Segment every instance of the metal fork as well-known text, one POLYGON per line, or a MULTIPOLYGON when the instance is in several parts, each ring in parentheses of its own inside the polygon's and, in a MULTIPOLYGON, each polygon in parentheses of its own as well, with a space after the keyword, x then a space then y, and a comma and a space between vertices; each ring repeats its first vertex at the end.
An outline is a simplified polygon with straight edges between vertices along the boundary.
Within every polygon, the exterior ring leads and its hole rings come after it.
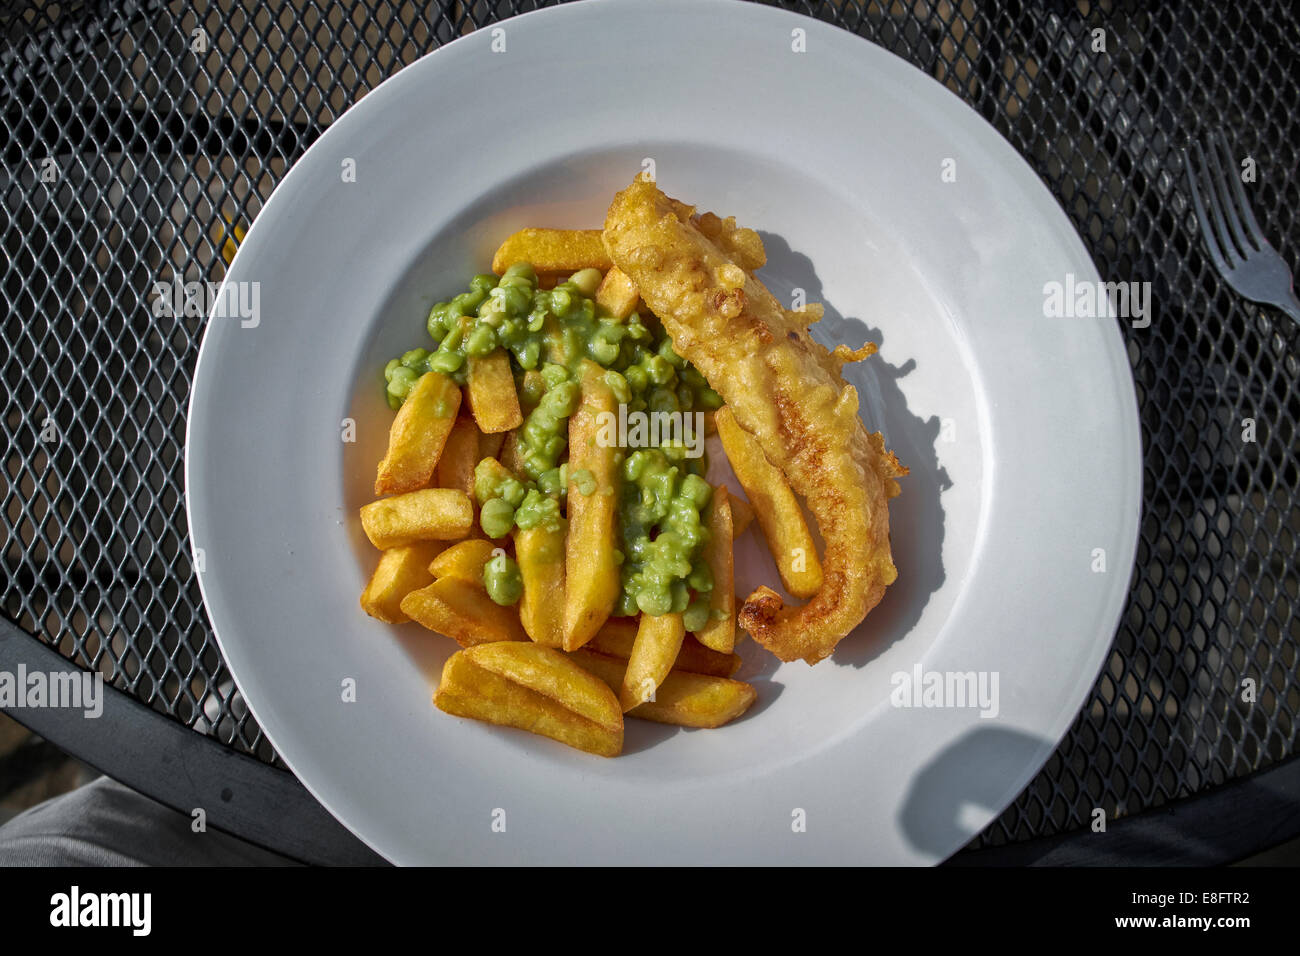
POLYGON ((1264 236, 1249 204, 1226 141, 1221 133, 1211 133, 1203 149, 1201 142, 1192 142, 1190 149, 1184 148, 1183 157, 1199 227, 1212 260, 1229 287, 1251 301, 1276 306, 1300 324, 1300 302, 1294 294, 1291 270, 1264 236))

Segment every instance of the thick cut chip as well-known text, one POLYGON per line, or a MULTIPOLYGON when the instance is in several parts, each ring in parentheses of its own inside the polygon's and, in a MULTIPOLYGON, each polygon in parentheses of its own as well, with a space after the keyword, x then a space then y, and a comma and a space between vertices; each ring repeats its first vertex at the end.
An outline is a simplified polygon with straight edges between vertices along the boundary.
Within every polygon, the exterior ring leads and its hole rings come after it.
POLYGON ((480 457, 481 434, 473 419, 465 416, 459 416, 456 421, 443 447, 436 471, 436 483, 438 487, 455 489, 469 494, 473 493, 474 469, 480 457))
POLYGON ((797 499, 781 471, 769 462, 758 442, 737 424, 728 407, 718 409, 716 420, 726 455, 754 507, 754 511, 786 590, 796 597, 807 598, 817 593, 822 585, 823 575, 815 544, 797 499))
POLYGON ((617 268, 610 268, 606 273, 597 291, 595 299, 597 304, 605 309, 611 316, 625 321, 635 310, 641 296, 635 285, 627 275, 617 268))
MULTIPOLYGON (((720 654, 702 645, 692 635, 686 634, 673 666, 673 671, 683 671, 722 677, 731 677, 740 667, 743 661, 736 653, 720 654)), ((584 648, 594 652, 626 661, 630 658, 638 629, 638 617, 618 617, 609 619, 584 648)))
POLYGON ((467 582, 483 587, 484 567, 491 558, 496 547, 491 541, 484 539, 468 539, 448 547, 435 557, 428 567, 428 571, 437 579, 450 578, 467 582))
POLYGON ((363 528, 373 545, 384 550, 422 540, 452 541, 463 538, 470 532, 474 522, 474 509, 467 494, 453 489, 424 489, 375 501, 362 507, 360 513, 363 528))
POLYGON ((400 608, 400 602, 408 593, 432 583, 429 564, 444 546, 442 542, 430 541, 396 547, 384 551, 377 567, 360 598, 362 609, 371 616, 389 623, 408 622, 409 618, 400 608))
POLYGON ((732 533, 733 539, 738 537, 746 531, 754 518, 754 508, 744 499, 732 493, 729 497, 732 516, 732 533))
POLYGON ((529 262, 538 273, 574 272, 586 268, 595 268, 604 272, 612 266, 603 243, 601 230, 566 230, 525 228, 511 235, 503 242, 494 255, 492 269, 500 276, 510 265, 521 262, 529 262))
POLYGON ((603 414, 616 415, 617 402, 601 367, 590 361, 583 361, 580 404, 569 420, 568 507, 568 537, 566 543, 566 584, 564 648, 571 651, 585 644, 607 619, 619 596, 620 576, 616 554, 619 471, 616 447, 603 445, 598 438, 603 414))
POLYGON ((704 435, 709 436, 716 434, 716 410, 707 410, 702 413, 704 417, 704 435))
POLYGON ((506 439, 507 435, 502 433, 488 434, 480 432, 480 439, 478 460, 485 458, 497 458, 506 439))
POLYGON ((658 615, 642 614, 619 694, 621 706, 626 713, 646 701, 654 700, 656 690, 671 670, 681 648, 685 632, 680 612, 658 615))
POLYGON ((522 473, 524 465, 521 444, 520 433, 518 430, 507 433, 500 455, 500 463, 512 472, 516 474, 522 473))
MULTIPOLYGON (((641 704, 625 715, 661 723, 690 727, 711 728, 719 727, 744 713, 756 699, 756 690, 749 684, 731 679, 673 670, 656 691, 655 699, 641 704)), ((584 648, 569 654, 573 660, 613 689, 621 688, 627 666, 625 661, 592 652, 584 648)))
POLYGON ((523 420, 515 384, 508 356, 504 349, 498 349, 483 357, 469 356, 467 377, 469 405, 479 428, 485 433, 492 434, 507 432, 520 426, 523 420))
POLYGON ((455 654, 446 663, 433 703, 444 712, 529 731, 599 756, 616 756, 622 751, 623 721, 617 700, 608 686, 557 651, 536 644, 484 644, 455 654))
POLYGON ((374 490, 376 495, 397 494, 413 491, 427 486, 432 478, 445 443, 456 420, 462 394, 454 382, 437 372, 428 372, 420 378, 407 396, 391 425, 387 453, 379 465, 374 490))
POLYGON ((524 632, 514 608, 498 605, 487 595, 482 585, 448 576, 408 594, 400 603, 401 611, 425 627, 452 638, 463 647, 502 641, 528 641, 524 632))
POLYGON ((705 646, 721 654, 731 654, 735 643, 735 606, 732 520, 729 492, 725 486, 720 486, 714 490, 704 516, 704 524, 710 534, 703 554, 712 574, 713 588, 710 593, 709 616, 705 627, 695 632, 696 638, 705 646))
POLYGON ((535 642, 547 646, 562 647, 565 600, 565 533, 563 527, 552 529, 540 525, 526 529, 516 529, 515 536, 516 559, 523 582, 523 591, 519 611, 524 629, 535 642))
POLYGON ((639 616, 630 616, 610 617, 602 626, 589 644, 590 649, 626 660, 630 655, 639 625, 639 616))

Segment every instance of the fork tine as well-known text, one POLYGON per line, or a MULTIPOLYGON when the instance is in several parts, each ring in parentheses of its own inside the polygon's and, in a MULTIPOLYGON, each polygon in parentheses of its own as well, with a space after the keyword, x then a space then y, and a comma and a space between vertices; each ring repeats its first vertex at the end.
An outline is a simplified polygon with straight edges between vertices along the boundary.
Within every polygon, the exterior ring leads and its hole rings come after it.
POLYGON ((1232 196, 1229 181, 1237 179, 1232 172, 1232 164, 1221 165, 1221 154, 1231 160, 1225 144, 1222 152, 1219 147, 1220 135, 1212 134, 1207 137, 1206 146, 1212 172, 1210 188, 1218 198, 1215 210, 1226 217, 1232 236, 1244 260, 1255 249, 1254 245, 1248 241, 1232 196))
POLYGON ((1192 150, 1200 152, 1199 144, 1193 142, 1192 149, 1184 149, 1184 163, 1191 190, 1194 207, 1203 239, 1213 261, 1220 273, 1228 273, 1229 267, 1218 243, 1213 225, 1206 211, 1198 183, 1198 171, 1192 163, 1192 150))
POLYGON ((1194 145, 1198 163, 1204 175, 1201 182, 1208 208, 1216 227, 1215 231, 1217 240, 1230 267, 1235 268, 1241 264, 1242 259, 1233 242, 1233 238, 1224 219, 1221 196, 1216 187, 1216 171, 1210 165, 1205 151, 1200 143, 1196 141, 1194 145))
MULTIPOLYGON (((1252 207, 1245 193, 1239 173, 1230 165, 1234 172, 1230 176, 1236 201, 1241 211, 1255 248, 1260 249, 1265 248, 1268 243, 1253 213, 1252 207)), ((1220 132, 1216 137, 1228 158, 1233 158, 1226 140, 1220 132)))

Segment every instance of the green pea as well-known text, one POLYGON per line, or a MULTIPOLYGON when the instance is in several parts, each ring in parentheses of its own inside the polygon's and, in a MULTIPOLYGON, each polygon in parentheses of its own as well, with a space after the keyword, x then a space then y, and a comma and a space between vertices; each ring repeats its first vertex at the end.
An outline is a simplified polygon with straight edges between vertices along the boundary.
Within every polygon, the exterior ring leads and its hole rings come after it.
POLYGON ((561 418, 568 418, 576 408, 580 397, 580 389, 578 383, 571 381, 564 381, 549 389, 543 400, 543 404, 547 405, 553 414, 561 418))
POLYGON ((690 598, 688 589, 684 581, 680 580, 675 580, 670 587, 671 597, 671 611, 674 613, 683 613, 688 607, 690 598))
POLYGON ((530 370, 535 369, 540 358, 540 344, 535 341, 530 341, 523 345, 523 347, 515 352, 518 361, 521 367, 526 370, 530 370))
POLYGON ((519 346, 528 340, 526 333, 526 324, 521 320, 507 317, 494 329, 500 343, 512 346, 519 346))
POLYGON ((494 328, 499 327, 505 320, 509 314, 503 295, 495 288, 479 307, 477 311, 478 318, 484 323, 494 328))
POLYGON ((514 525, 515 515, 515 508, 507 501, 502 498, 492 498, 483 504, 480 513, 480 525, 483 531, 488 537, 496 539, 502 538, 509 534, 514 525))
POLYGON ((581 294, 589 298, 594 296, 603 279, 603 274, 597 268, 587 268, 573 274, 568 281, 576 287, 581 294))
POLYGON ((557 433, 549 436, 542 442, 542 449, 548 457, 554 460, 562 453, 567 443, 566 437, 557 433))
POLYGON ((551 432, 551 423, 546 415, 545 396, 542 401, 534 412, 524 423, 521 434, 524 445, 529 448, 539 447, 545 440, 551 432))
POLYGON ((427 368, 427 358, 429 354, 429 350, 422 348, 415 348, 404 353, 401 357, 400 361, 403 366, 416 371, 422 371, 427 368))
POLYGON ((677 369, 684 368, 686 364, 685 359, 676 353, 670 339, 666 338, 660 343, 657 354, 672 366, 677 369))
POLYGON ((680 489, 681 495, 688 499, 697 510, 703 510, 709 503, 712 493, 712 487, 705 481, 695 475, 687 475, 682 481, 680 489))
POLYGON ((655 385, 663 386, 669 384, 674 380, 676 373, 672 365, 661 355, 656 354, 648 357, 644 363, 645 372, 649 381, 655 385))
POLYGON ((513 507, 517 507, 523 500, 527 490, 524 485, 512 476, 501 482, 499 489, 499 497, 503 499, 513 507))
POLYGON ((686 580, 689 586, 697 592, 710 592, 713 588, 714 581, 712 572, 707 562, 702 560, 696 562, 692 567, 691 571, 686 580))
POLYGON ((618 402, 625 403, 631 400, 631 390, 626 378, 618 372, 611 369, 605 372, 604 379, 606 385, 610 388, 618 402))
POLYGON ((683 614, 682 619, 685 630, 692 633, 700 631, 708 624, 710 616, 709 600, 697 595, 690 602, 683 614))
POLYGON ((409 392, 413 388, 419 377, 416 372, 404 366, 399 366, 394 369, 388 382, 387 389, 388 393, 400 399, 404 399, 409 392))
POLYGON ((677 396, 671 389, 661 387, 653 390, 648 399, 648 406, 652 412, 676 412, 680 410, 677 396))
POLYGON ((588 469, 583 468, 575 471, 569 476, 576 490, 583 496, 589 496, 595 492, 597 488, 597 482, 593 473, 588 469))
POLYGON ((505 274, 496 287, 499 289, 510 290, 520 289, 528 291, 531 294, 534 284, 532 280, 524 276, 505 274))
POLYGON ((549 297, 550 307, 550 311, 558 317, 562 318, 567 316, 572 308, 573 304, 573 299, 571 294, 566 290, 558 288, 551 291, 549 297))
POLYGON ((469 355, 479 357, 489 354, 497 347, 497 335, 491 327, 483 324, 477 324, 467 337, 464 344, 464 351, 469 355))
POLYGON ((483 582, 488 595, 498 605, 508 606, 517 603, 522 595, 523 588, 522 577, 516 562, 506 554, 497 554, 484 564, 483 582))
POLYGON ((542 452, 534 451, 525 454, 522 465, 522 470, 527 477, 534 481, 554 464, 542 452))
POLYGON ((546 470, 537 479, 538 488, 543 494, 553 497, 557 497, 563 493, 566 487, 564 468, 560 466, 546 470))
POLYGON ((608 366, 614 363, 619 355, 619 345, 602 338, 592 338, 588 345, 588 352, 595 361, 604 366, 608 366))
POLYGON ((503 275, 503 279, 508 277, 513 278, 523 277, 535 283, 536 279, 536 273, 534 268, 530 262, 522 261, 513 264, 506 269, 503 275))
POLYGON ((454 306, 463 314, 468 314, 475 311, 487 297, 487 290, 474 290, 456 295, 452 301, 454 306))
POLYGON ((649 380, 645 369, 638 365, 633 365, 625 370, 624 375, 634 394, 640 395, 645 392, 649 384, 649 380))
POLYGON ((454 351, 445 351, 440 349, 429 358, 429 366, 431 370, 444 374, 450 374, 459 370, 464 363, 464 355, 454 351))
POLYGON ((530 489, 515 513, 515 521, 518 527, 525 530, 536 527, 543 527, 550 531, 558 531, 563 528, 564 520, 561 516, 558 503, 555 499, 547 496, 536 489, 530 489))
POLYGON ((568 379, 568 371, 561 365, 550 363, 546 363, 541 370, 541 374, 548 388, 553 388, 568 379))
POLYGON ((651 339, 651 333, 642 322, 639 313, 634 312, 625 322, 625 326, 627 337, 633 341, 639 343, 645 342, 651 339))
POLYGON ((502 296, 505 308, 510 316, 518 318, 528 315, 533 307, 533 290, 531 285, 518 281, 507 285, 503 279, 503 283, 493 292, 502 296))
POLYGON ((386 382, 390 380, 395 369, 401 365, 399 358, 394 358, 387 363, 384 370, 384 377, 386 382))
POLYGON ((645 468, 647 458, 645 450, 638 449, 627 456, 622 467, 622 475, 626 482, 633 484, 638 481, 645 468))
POLYGON ((485 294, 496 286, 498 280, 495 275, 488 273, 474 275, 470 283, 471 290, 485 294))
POLYGON ((431 338, 436 342, 440 342, 447 333, 447 303, 439 303, 432 308, 426 321, 426 328, 431 338))
POLYGON ((672 606, 672 597, 667 589, 657 589, 653 590, 646 588, 639 591, 635 597, 636 606, 643 613, 655 616, 670 613, 672 606))
POLYGON ((439 346, 439 350, 445 352, 458 350, 470 325, 470 321, 463 317, 456 319, 455 324, 449 327, 448 332, 439 346))
POLYGON ((667 460, 675 464, 679 464, 685 460, 686 454, 685 446, 678 442, 666 441, 659 446, 659 450, 667 460))

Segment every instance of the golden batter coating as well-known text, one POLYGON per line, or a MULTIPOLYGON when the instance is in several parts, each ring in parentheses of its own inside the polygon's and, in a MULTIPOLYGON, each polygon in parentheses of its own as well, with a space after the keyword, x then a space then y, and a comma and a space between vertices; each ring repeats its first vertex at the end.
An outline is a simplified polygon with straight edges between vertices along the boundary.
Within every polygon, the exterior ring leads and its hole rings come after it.
POLYGON ((876 433, 869 435, 858 416, 858 394, 841 376, 842 365, 872 355, 875 345, 828 350, 810 337, 807 326, 820 312, 787 312, 751 273, 763 252, 755 234, 711 215, 696 216, 692 208, 667 197, 651 182, 639 180, 615 196, 607 215, 603 238, 612 262, 633 280, 650 310, 659 316, 678 353, 695 365, 730 407, 738 424, 756 437, 769 461, 780 468, 815 520, 825 545, 823 586, 805 605, 787 608, 773 590, 760 586, 746 600, 738 616, 741 626, 782 660, 821 661, 875 607, 898 574, 891 559, 887 500, 900 492, 896 478, 907 473, 876 433))

